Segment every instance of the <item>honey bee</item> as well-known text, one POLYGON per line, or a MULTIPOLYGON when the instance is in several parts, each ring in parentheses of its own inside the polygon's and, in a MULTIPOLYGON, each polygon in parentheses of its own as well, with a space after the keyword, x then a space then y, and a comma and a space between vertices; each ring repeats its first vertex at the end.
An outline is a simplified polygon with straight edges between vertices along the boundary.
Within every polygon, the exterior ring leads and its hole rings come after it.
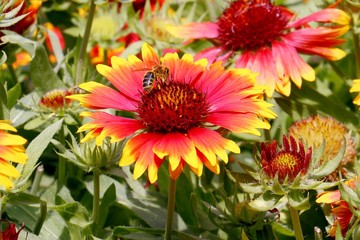
POLYGON ((146 72, 143 78, 143 80, 142 85, 144 90, 148 95, 154 88, 156 83, 159 83, 160 80, 163 84, 165 82, 169 75, 169 68, 165 66, 158 65, 156 64, 152 69, 152 70, 146 72))

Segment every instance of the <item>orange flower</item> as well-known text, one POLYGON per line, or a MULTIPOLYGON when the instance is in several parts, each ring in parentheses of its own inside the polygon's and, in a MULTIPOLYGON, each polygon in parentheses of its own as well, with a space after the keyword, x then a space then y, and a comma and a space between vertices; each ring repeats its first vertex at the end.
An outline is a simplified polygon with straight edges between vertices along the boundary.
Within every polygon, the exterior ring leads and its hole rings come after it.
MULTIPOLYGON (((331 212, 334 218, 334 221, 329 231, 328 232, 330 236, 335 237, 337 225, 339 225, 343 236, 346 236, 347 231, 353 215, 348 203, 344 200, 341 199, 341 193, 338 189, 333 191, 326 191, 318 194, 316 201, 318 203, 322 203, 331 204, 331 212)), ((345 182, 345 186, 346 185, 354 189, 356 188, 355 183, 360 184, 360 180, 357 178, 353 178, 345 182)))
POLYGON ((312 154, 312 148, 308 148, 306 153, 303 144, 299 140, 298 144, 295 139, 291 135, 288 139, 285 134, 283 137, 283 145, 282 149, 278 150, 277 141, 275 140, 268 144, 261 143, 261 162, 262 168, 266 175, 273 179, 277 176, 281 184, 287 179, 290 183, 295 179, 298 174, 305 175, 307 172, 310 162, 312 154))
POLYGON ((120 42, 122 46, 121 46, 117 48, 110 49, 110 48, 106 49, 106 53, 105 53, 105 49, 103 48, 98 44, 97 44, 91 49, 89 54, 92 64, 96 65, 101 63, 104 64, 104 63, 111 64, 111 58, 114 56, 120 56, 123 52, 126 47, 135 42, 140 40, 140 38, 137 34, 133 33, 129 33, 129 34, 123 37, 120 37, 117 41, 119 44, 120 42), (107 57, 105 62, 105 55, 107 57))
POLYGON ((151 183, 157 181, 157 173, 160 166, 167 157, 171 178, 177 179, 186 164, 199 176, 203 173, 203 165, 215 173, 219 173, 219 165, 218 156, 225 162, 229 161, 226 150, 239 153, 240 149, 236 143, 221 136, 216 130, 220 127, 236 132, 243 132, 260 135, 258 128, 267 128, 271 126, 262 118, 275 118, 275 113, 269 109, 272 105, 262 100, 263 89, 255 86, 255 75, 246 69, 225 70, 219 62, 208 66, 206 59, 194 61, 192 55, 186 54, 181 58, 175 53, 169 53, 160 59, 153 48, 146 44, 142 45, 142 60, 133 55, 128 56, 128 60, 116 57, 111 58, 112 67, 104 65, 97 65, 97 70, 113 84, 116 89, 94 82, 86 82, 79 87, 91 93, 74 95, 67 98, 80 101, 82 106, 93 109, 106 109, 110 108, 135 113, 136 119, 113 115, 102 111, 81 113, 92 120, 79 128, 79 132, 90 130, 81 142, 96 138, 96 142, 99 146, 106 137, 110 137, 112 142, 120 141, 125 138, 130 137, 125 146, 120 161, 120 166, 130 165, 135 162, 134 178, 139 178, 148 168, 148 176, 151 183), (146 72, 152 69, 156 72, 146 72))
POLYGON ((298 53, 313 54, 318 55, 332 61, 339 60, 345 56, 345 52, 335 47, 345 41, 338 38, 348 31, 350 18, 346 13, 338 9, 325 9, 294 21, 294 14, 284 7, 274 6, 270 0, 239 0, 231 2, 229 7, 225 9, 223 13, 216 22, 193 23, 182 26, 168 26, 168 30, 175 36, 182 38, 199 39, 203 38, 214 39, 217 45, 200 52, 196 58, 207 57, 211 62, 217 60, 226 60, 234 53, 243 52, 236 62, 236 67, 249 69, 259 73, 258 82, 266 87, 266 93, 270 98, 275 90, 289 97, 291 90, 291 79, 297 87, 301 88, 302 80, 315 81, 315 70, 300 57, 298 53), (311 27, 311 22, 320 23, 330 23, 325 26, 311 27))
POLYGON ((11 164, 11 162, 24 164, 27 159, 27 155, 25 154, 25 150, 23 145, 28 141, 20 136, 19 136, 8 133, 7 131, 11 131, 16 132, 16 129, 10 125, 8 121, 1 120, 0 123, 0 185, 8 189, 13 186, 13 180, 19 177, 20 175, 19 171, 11 164))

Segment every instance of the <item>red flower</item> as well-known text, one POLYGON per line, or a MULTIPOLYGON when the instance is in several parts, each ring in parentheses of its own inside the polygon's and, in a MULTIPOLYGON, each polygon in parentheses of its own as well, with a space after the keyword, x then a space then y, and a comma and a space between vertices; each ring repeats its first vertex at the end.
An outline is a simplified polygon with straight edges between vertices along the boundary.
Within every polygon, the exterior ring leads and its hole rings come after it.
POLYGON ((325 9, 298 20, 294 20, 294 14, 284 7, 275 6, 268 0, 238 0, 231 2, 229 7, 225 9, 223 13, 216 22, 193 23, 183 26, 168 26, 168 30, 176 37, 197 39, 202 38, 213 39, 217 45, 200 52, 196 58, 208 57, 209 61, 226 60, 234 53, 243 52, 236 62, 236 67, 247 68, 259 73, 258 82, 267 87, 266 93, 270 98, 275 90, 287 96, 291 94, 291 79, 297 87, 301 88, 302 80, 315 81, 315 71, 298 55, 301 53, 318 55, 332 61, 341 59, 345 56, 345 52, 335 47, 345 42, 338 38, 348 31, 350 18, 346 13, 338 9, 325 9), (325 26, 311 27, 310 22, 329 23, 325 26))
POLYGON ((0 231, 0 239, 3 240, 17 240, 20 232, 25 226, 24 224, 20 227, 18 231, 16 231, 16 226, 15 224, 10 222, 6 220, 1 220, 2 222, 6 222, 8 223, 8 227, 3 231, 0 231))
MULTIPOLYGON (((6 30, 10 30, 16 32, 20 34, 24 33, 35 21, 37 17, 37 13, 40 8, 42 4, 42 0, 31 0, 29 7, 25 2, 27 1, 24 1, 24 3, 20 10, 16 15, 15 17, 25 14, 29 14, 27 16, 18 22, 11 26, 6 28, 6 30)), ((14 8, 20 5, 23 0, 16 0, 13 7, 14 8)))
POLYGON ((275 140, 268 144, 261 143, 261 162, 263 170, 270 178, 274 178, 277 174, 280 184, 287 178, 290 182, 294 180, 299 173, 305 175, 308 169, 312 154, 312 150, 310 146, 306 152, 302 143, 302 142, 297 143, 295 139, 290 135, 290 139, 283 135, 283 148, 279 150, 277 145, 277 141, 275 140))

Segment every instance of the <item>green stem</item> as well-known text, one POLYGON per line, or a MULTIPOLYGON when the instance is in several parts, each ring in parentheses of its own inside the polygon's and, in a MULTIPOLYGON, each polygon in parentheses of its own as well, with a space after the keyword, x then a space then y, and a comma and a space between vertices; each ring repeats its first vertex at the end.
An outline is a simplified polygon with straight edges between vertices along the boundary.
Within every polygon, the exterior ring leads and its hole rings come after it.
POLYGON ((167 215, 165 233, 165 240, 170 240, 171 238, 172 229, 174 214, 175 204, 176 186, 176 180, 173 180, 170 176, 170 182, 168 192, 168 198, 167 215))
POLYGON ((18 78, 17 77, 14 69, 12 65, 13 64, 7 64, 7 68, 10 74, 11 78, 10 77, 11 81, 11 86, 15 86, 18 82, 18 78))
MULTIPOLYGON (((66 160, 64 157, 60 156, 59 155, 58 172, 58 183, 59 189, 65 184, 66 178, 66 160)), ((64 129, 63 125, 60 129, 59 134, 59 141, 64 147, 65 145, 65 136, 64 129)))
POLYGON ((94 188, 93 191, 93 206, 92 217, 94 225, 94 230, 93 234, 96 236, 97 236, 99 219, 99 215, 100 197, 100 171, 98 168, 94 168, 93 173, 94 188))
POLYGON ((359 223, 360 222, 360 218, 357 218, 355 222, 353 223, 351 228, 350 229, 346 234, 346 236, 345 240, 351 239, 349 238, 351 237, 353 232, 359 223))
POLYGON ((94 18, 95 10, 95 5, 94 0, 90 0, 90 6, 89 13, 86 24, 82 41, 80 49, 80 53, 79 58, 77 64, 75 82, 75 86, 76 86, 82 82, 81 80, 83 73, 83 66, 87 47, 90 35, 92 24, 94 18))
POLYGON ((353 29, 352 33, 354 44, 355 61, 356 65, 356 78, 360 78, 360 46, 359 35, 353 29))
POLYGON ((289 210, 291 217, 292 223, 294 231, 295 237, 296 240, 303 240, 302 228, 301 227, 300 220, 299 216, 298 211, 289 204, 288 205, 289 210))
POLYGON ((32 195, 36 195, 37 191, 38 191, 42 176, 43 176, 44 170, 43 166, 41 164, 36 170, 36 171, 33 183, 31 187, 31 191, 30 191, 32 195))

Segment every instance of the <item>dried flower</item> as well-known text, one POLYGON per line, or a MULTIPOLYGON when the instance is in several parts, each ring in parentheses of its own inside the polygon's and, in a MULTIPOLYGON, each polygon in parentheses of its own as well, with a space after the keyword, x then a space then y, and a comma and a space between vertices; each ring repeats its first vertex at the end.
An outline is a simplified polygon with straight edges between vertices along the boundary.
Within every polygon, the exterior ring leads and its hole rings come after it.
MULTIPOLYGON (((343 177, 349 177, 348 166, 353 164, 356 158, 356 144, 354 140, 351 136, 351 132, 346 127, 346 126, 335 119, 331 117, 322 117, 318 115, 315 115, 308 118, 296 122, 288 129, 289 135, 293 137, 297 140, 303 139, 309 146, 313 146, 315 148, 319 148, 325 141, 325 146, 324 151, 320 160, 320 164, 322 164, 326 161, 335 157, 345 143, 344 138, 346 141, 346 146, 345 153, 340 164, 340 169, 343 177)), ((325 177, 327 181, 338 181, 339 177, 338 170, 325 177)))

